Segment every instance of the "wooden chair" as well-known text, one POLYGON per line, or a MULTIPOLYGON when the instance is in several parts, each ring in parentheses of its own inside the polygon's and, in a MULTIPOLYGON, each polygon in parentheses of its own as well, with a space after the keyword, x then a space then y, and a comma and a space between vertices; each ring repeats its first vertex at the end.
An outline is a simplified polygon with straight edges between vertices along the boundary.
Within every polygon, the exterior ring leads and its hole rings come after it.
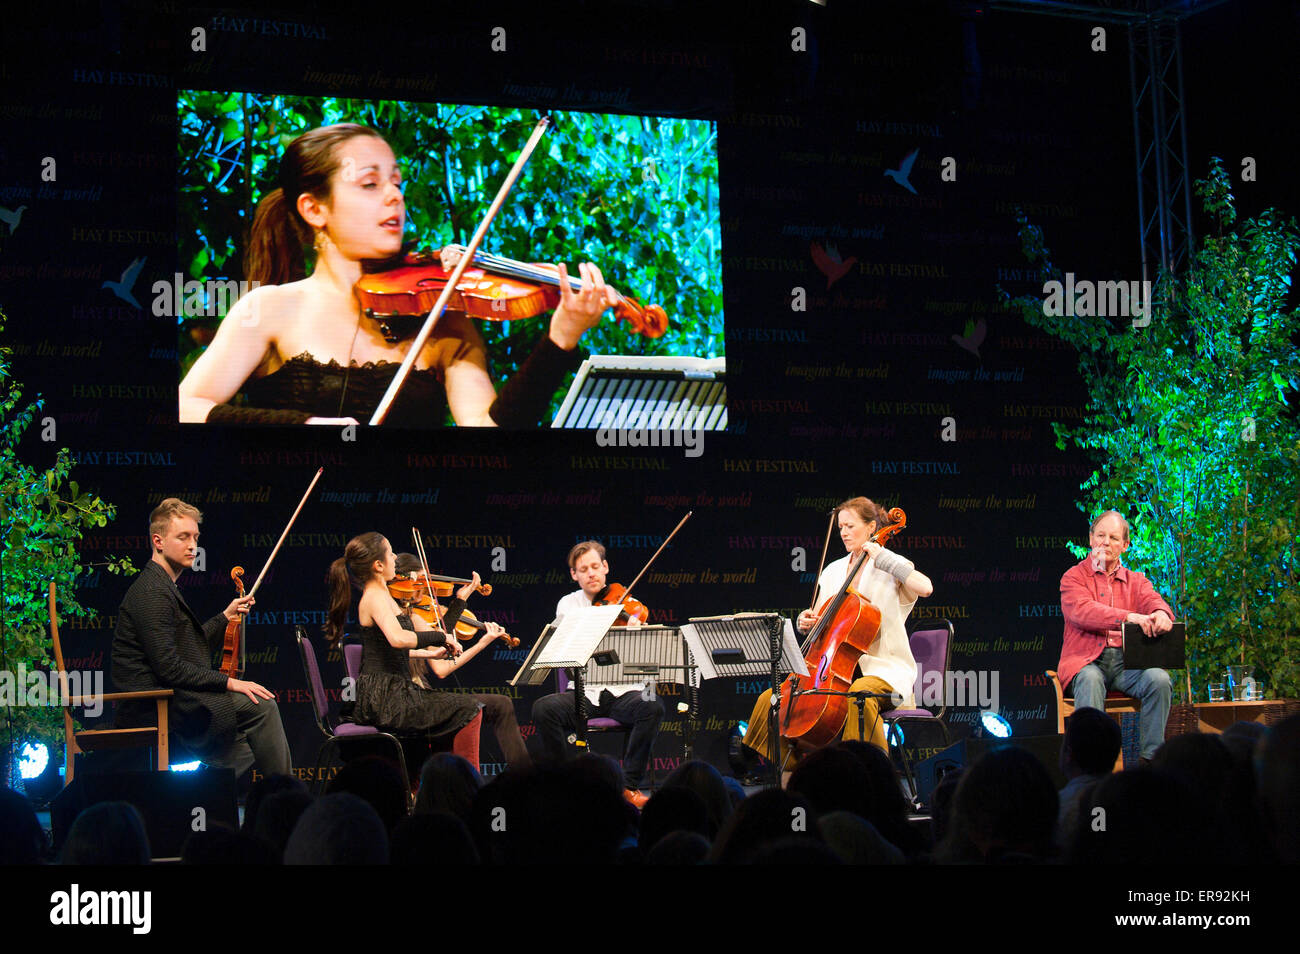
MULTIPOLYGON (((1065 721, 1075 710, 1074 698, 1065 696, 1056 671, 1047 670, 1045 674, 1051 681, 1055 693, 1057 717, 1057 733, 1062 736, 1065 731, 1065 721)), ((1126 713, 1140 713, 1141 701, 1116 690, 1108 690, 1104 702, 1104 711, 1108 714, 1118 717, 1126 713)), ((1124 767, 1122 746, 1113 771, 1122 771, 1124 767)))
POLYGON ((100 694, 92 699, 96 702, 154 699, 157 706, 156 726, 84 730, 75 730, 72 709, 84 707, 92 701, 91 695, 68 696, 68 682, 57 624, 55 583, 51 581, 49 588, 49 603, 50 621, 65 729, 65 786, 73 781, 76 754, 102 749, 150 746, 156 753, 155 766, 158 771, 167 771, 169 767, 168 732, 168 699, 174 694, 172 689, 164 689, 100 694))

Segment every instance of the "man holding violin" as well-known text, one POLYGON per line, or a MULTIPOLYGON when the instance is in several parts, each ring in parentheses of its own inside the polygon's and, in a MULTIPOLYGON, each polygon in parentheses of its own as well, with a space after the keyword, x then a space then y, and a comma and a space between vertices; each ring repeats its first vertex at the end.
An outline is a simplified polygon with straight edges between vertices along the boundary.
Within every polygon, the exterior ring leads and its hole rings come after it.
MULTIPOLYGON (((213 655, 221 644, 227 623, 248 611, 254 600, 251 596, 234 599, 223 612, 200 624, 175 583, 182 571, 193 566, 202 512, 176 498, 166 498, 150 514, 151 560, 134 580, 120 605, 112 649, 112 678, 116 691, 176 690, 169 706, 171 725, 185 746, 206 764, 231 768, 239 775, 254 765, 265 774, 289 774, 292 769, 289 749, 273 694, 261 685, 225 675, 212 666, 213 655)), ((150 703, 121 703, 116 714, 117 726, 128 727, 149 724, 155 706, 150 703)))
MULTIPOLYGON (((588 718, 610 718, 631 729, 624 761, 624 772, 628 800, 638 805, 647 800, 638 790, 645 774, 664 711, 663 703, 650 693, 646 684, 609 686, 597 684, 585 684, 588 718)), ((568 613, 591 605, 605 587, 609 570, 604 545, 589 539, 574 546, 568 556, 570 575, 580 588, 559 600, 556 607, 556 623, 568 613)), ((557 760, 564 758, 568 752, 568 742, 577 730, 577 715, 573 689, 539 699, 532 707, 532 716, 543 743, 546 758, 557 760)), ((640 625, 640 619, 631 615, 627 625, 640 625)))

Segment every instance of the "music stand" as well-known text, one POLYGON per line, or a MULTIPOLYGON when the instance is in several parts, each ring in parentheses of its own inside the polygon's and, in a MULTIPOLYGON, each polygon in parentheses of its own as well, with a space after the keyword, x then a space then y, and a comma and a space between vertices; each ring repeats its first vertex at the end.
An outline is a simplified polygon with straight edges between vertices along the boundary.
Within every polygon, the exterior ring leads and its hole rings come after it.
MULTIPOLYGON (((614 686, 625 685, 634 686, 644 684, 652 688, 661 681, 686 686, 688 665, 684 646, 678 627, 663 625, 643 625, 639 626, 615 626, 605 634, 585 668, 585 683, 614 686), (664 674, 678 671, 683 675, 663 678, 664 674)), ((585 720, 579 724, 585 727, 585 720)))
POLYGON ((583 607, 568 613, 556 624, 547 625, 517 673, 510 681, 511 685, 540 685, 553 669, 571 668, 574 676, 578 745, 585 748, 586 736, 585 696, 582 677, 587 662, 595 652, 600 642, 622 611, 621 604, 583 607))
MULTIPOLYGON (((681 629, 702 679, 748 676, 768 674, 773 685, 768 718, 771 738, 779 745, 778 718, 781 696, 782 671, 809 675, 802 655, 794 638, 793 627, 789 620, 777 614, 746 613, 727 616, 692 618, 681 629)), ((780 754, 772 761, 776 786, 780 785, 780 754)))

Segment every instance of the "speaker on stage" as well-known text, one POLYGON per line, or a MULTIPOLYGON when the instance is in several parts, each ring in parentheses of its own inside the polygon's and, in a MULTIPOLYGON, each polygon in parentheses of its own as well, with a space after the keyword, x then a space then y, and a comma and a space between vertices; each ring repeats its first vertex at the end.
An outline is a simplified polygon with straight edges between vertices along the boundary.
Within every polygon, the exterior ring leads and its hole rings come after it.
POLYGON ((91 805, 111 801, 125 801, 134 805, 143 818, 153 858, 178 858, 184 842, 194 830, 216 826, 239 828, 234 771, 230 769, 202 767, 193 772, 124 772, 79 774, 50 803, 55 849, 60 850, 78 814, 91 805))
POLYGON ((1051 735, 1003 739, 982 737, 972 737, 961 740, 917 764, 915 771, 919 798, 927 807, 934 789, 948 772, 971 764, 987 751, 1010 746, 1022 748, 1034 755, 1044 767, 1058 790, 1065 785, 1067 781, 1061 771, 1059 761, 1063 735, 1051 735))

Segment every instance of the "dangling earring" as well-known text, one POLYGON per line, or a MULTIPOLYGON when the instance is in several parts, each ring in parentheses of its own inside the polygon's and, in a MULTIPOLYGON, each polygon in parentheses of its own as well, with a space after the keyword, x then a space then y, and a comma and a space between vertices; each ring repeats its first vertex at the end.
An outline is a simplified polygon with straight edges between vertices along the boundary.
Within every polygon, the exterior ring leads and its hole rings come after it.
POLYGON ((316 230, 313 246, 317 253, 320 253, 330 244, 330 240, 324 228, 316 230))

